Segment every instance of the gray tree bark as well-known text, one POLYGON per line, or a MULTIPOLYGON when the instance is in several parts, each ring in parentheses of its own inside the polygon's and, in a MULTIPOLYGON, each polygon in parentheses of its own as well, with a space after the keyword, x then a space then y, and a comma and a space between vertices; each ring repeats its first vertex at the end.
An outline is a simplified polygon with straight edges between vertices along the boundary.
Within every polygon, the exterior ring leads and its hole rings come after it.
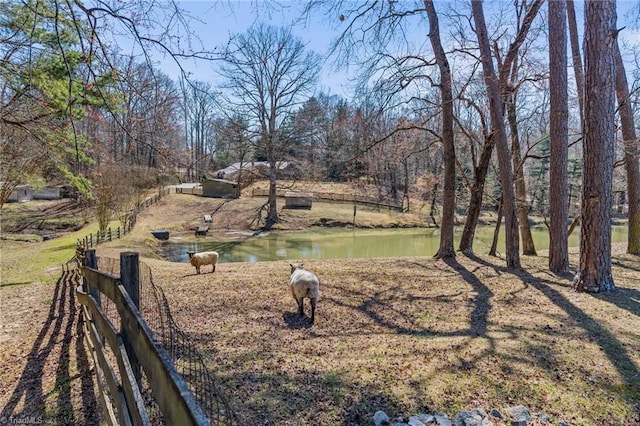
POLYGON ((616 0, 590 0, 585 3, 585 31, 584 42, 585 62, 585 92, 583 142, 583 177, 581 219, 582 224, 580 240, 580 264, 574 280, 574 288, 578 291, 596 292, 611 291, 615 289, 611 268, 611 218, 615 131, 614 127, 615 111, 615 94, 614 89, 616 70, 615 62, 616 28, 616 0))
POLYGON ((550 173, 549 192, 550 196, 549 263, 550 270, 556 274, 565 273, 569 270, 567 225, 568 221, 568 110, 567 55, 566 6, 564 1, 550 1, 549 6, 548 22, 549 26, 550 95, 550 173))
POLYGON ((627 253, 631 254, 640 255, 640 185, 639 142, 636 136, 634 114, 629 99, 629 90, 624 65, 617 42, 614 47, 615 51, 616 69, 616 93, 618 101, 622 135, 624 144, 625 153, 624 157, 627 180, 628 206, 629 206, 628 218, 629 222, 628 227, 628 236, 627 253))

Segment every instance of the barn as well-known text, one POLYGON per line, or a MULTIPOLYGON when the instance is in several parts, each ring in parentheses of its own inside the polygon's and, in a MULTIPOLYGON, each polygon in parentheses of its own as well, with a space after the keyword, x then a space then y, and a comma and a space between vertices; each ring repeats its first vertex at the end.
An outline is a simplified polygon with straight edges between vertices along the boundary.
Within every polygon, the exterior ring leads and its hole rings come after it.
POLYGON ((201 182, 202 190, 202 197, 223 198, 238 198, 240 195, 240 189, 237 183, 228 180, 220 179, 209 179, 201 182))

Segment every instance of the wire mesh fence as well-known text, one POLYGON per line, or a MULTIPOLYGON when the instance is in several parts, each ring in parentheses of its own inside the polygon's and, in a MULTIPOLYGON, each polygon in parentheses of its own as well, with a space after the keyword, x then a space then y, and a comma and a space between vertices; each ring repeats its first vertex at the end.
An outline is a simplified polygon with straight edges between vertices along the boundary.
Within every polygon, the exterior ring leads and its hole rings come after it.
MULTIPOLYGON (((161 287, 154 283, 150 266, 139 261, 139 278, 140 288, 139 311, 167 353, 176 369, 184 378, 197 403, 208 418, 212 425, 237 425, 236 416, 228 400, 223 393, 219 384, 208 369, 202 356, 189 336, 181 330, 171 315, 168 301, 161 287)), ((142 382, 142 391, 148 412, 153 419, 153 424, 164 424, 159 411, 144 376, 142 382)), ((114 276, 120 276, 120 259, 97 257, 97 269, 102 272, 114 276)), ((115 324, 120 324, 120 317, 114 303, 107 298, 103 298, 100 302, 102 308, 107 317, 115 324)))

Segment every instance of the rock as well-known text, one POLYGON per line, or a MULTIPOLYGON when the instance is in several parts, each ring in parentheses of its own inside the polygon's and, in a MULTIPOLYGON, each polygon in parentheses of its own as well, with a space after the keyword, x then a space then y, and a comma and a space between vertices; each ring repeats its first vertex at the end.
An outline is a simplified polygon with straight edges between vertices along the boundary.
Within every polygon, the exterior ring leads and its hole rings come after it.
POLYGON ((436 424, 440 426, 453 426, 452 422, 451 421, 447 416, 446 414, 441 413, 436 415, 435 416, 436 424))
POLYGON ((411 416, 409 419, 408 424, 411 426, 428 426, 416 416, 411 416))
POLYGON ((389 416, 383 411, 378 411, 374 414, 373 419, 373 421, 375 426, 379 426, 388 425, 390 420, 389 416))
POLYGON ((435 419, 434 415, 422 413, 423 414, 418 414, 416 417, 423 423, 427 425, 434 424, 436 423, 436 419, 435 419))
POLYGON ((511 407, 506 409, 507 413, 511 418, 511 426, 526 426, 532 421, 532 417, 530 412, 526 407, 522 405, 511 407))
MULTIPOLYGON (((484 409, 480 408, 467 411, 462 411, 457 414, 452 422, 447 414, 442 412, 430 414, 426 413, 415 414, 407 419, 401 416, 397 417, 392 421, 384 411, 377 411, 373 417, 374 426, 384 426, 388 425, 401 426, 497 426, 492 420, 499 419, 497 425, 522 426, 528 426, 537 425, 542 426, 547 425, 552 426, 554 422, 551 416, 545 413, 536 413, 532 415, 528 408, 523 405, 518 405, 504 409, 505 414, 495 408, 491 410, 489 415, 484 409)), ((571 426, 566 422, 562 421, 558 421, 557 426, 571 426)))
POLYGON ((491 410, 490 414, 494 417, 498 419, 504 419, 504 417, 502 413, 497 409, 496 410, 495 408, 491 410))
POLYGON ((455 426, 494 426, 493 422, 490 421, 485 411, 481 409, 477 409, 470 411, 464 411, 457 414, 454 420, 455 426))

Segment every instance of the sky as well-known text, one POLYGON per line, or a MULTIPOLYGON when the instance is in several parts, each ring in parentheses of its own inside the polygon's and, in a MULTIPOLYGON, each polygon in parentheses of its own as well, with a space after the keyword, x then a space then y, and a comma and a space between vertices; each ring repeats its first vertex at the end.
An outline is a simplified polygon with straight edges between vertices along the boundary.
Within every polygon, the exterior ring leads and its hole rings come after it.
MULTIPOLYGON (((322 56, 326 56, 333 40, 337 36, 337 32, 330 31, 327 24, 318 19, 305 24, 298 22, 302 12, 301 6, 303 1, 279 1, 282 10, 276 11, 256 0, 229 1, 179 1, 178 4, 195 18, 190 24, 190 28, 201 40, 205 48, 224 46, 232 35, 246 32, 254 23, 262 22, 278 26, 286 26, 295 22, 292 33, 306 44, 307 49, 312 50, 322 56)), ((344 96, 350 92, 347 72, 336 72, 328 61, 323 67, 319 83, 319 89, 326 93, 337 94, 344 96)), ((215 83, 216 79, 214 68, 217 63, 185 60, 182 66, 190 71, 196 80, 215 83)), ((174 79, 179 77, 179 67, 171 61, 163 60, 161 68, 174 79)))
MULTIPOLYGON (((187 11, 194 18, 190 21, 189 29, 200 38, 204 48, 209 49, 216 46, 224 46, 232 35, 245 32, 253 23, 262 22, 278 26, 294 23, 301 15, 301 6, 304 2, 300 0, 273 0, 269 3, 261 0, 237 0, 199 1, 178 1, 179 6, 187 11), (268 7, 267 4, 278 4, 280 8, 268 7)), ((307 48, 323 56, 327 54, 332 43, 346 24, 338 21, 339 11, 335 10, 336 19, 329 22, 317 15, 305 23, 298 22, 293 28, 293 34, 307 44, 307 48)), ((330 58, 323 67, 318 89, 324 93, 335 94, 348 98, 352 92, 349 77, 355 75, 342 71, 335 71, 330 58)), ((637 22, 629 18, 629 11, 640 6, 640 0, 618 0, 618 27, 627 26, 620 34, 621 40, 640 45, 640 33, 637 22)), ((208 82, 215 86, 219 81, 214 69, 216 63, 200 61, 184 60, 182 64, 192 75, 195 80, 208 82)), ((161 69, 175 80, 179 78, 179 68, 173 61, 166 59, 159 59, 161 69)), ((575 0, 578 28, 582 28, 583 1, 575 0)), ((424 22, 424 28, 415 28, 416 37, 427 38, 429 27, 424 22)), ((436 0, 436 11, 444 3, 449 0, 436 0)), ((485 1, 485 11, 489 7, 497 1, 485 1)), ((496 0, 500 2, 511 4, 512 0, 496 0)), ((441 32, 445 34, 446 28, 441 28, 441 32)), ((488 20, 490 13, 486 11, 488 20)), ((632 15, 637 18, 638 13, 632 15)))

